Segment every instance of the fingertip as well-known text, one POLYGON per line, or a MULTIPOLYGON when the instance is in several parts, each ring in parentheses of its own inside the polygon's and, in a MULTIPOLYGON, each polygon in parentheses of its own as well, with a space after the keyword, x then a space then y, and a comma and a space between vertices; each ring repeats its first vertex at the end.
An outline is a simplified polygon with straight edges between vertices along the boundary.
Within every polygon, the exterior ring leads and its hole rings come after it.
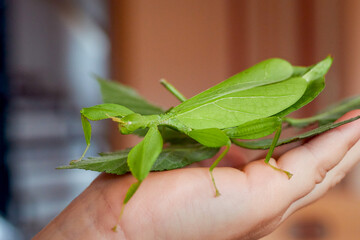
MULTIPOLYGON (((360 135, 360 126, 359 122, 351 122, 319 135, 303 145, 293 149, 283 155, 279 160, 278 165, 287 169, 294 174, 291 180, 298 190, 298 197, 311 191, 315 186, 323 181, 327 175, 328 172, 340 163, 349 150, 353 147, 355 143, 359 141, 360 135)), ((360 109, 356 109, 345 114, 337 121, 344 121, 356 117, 360 115, 360 109)))

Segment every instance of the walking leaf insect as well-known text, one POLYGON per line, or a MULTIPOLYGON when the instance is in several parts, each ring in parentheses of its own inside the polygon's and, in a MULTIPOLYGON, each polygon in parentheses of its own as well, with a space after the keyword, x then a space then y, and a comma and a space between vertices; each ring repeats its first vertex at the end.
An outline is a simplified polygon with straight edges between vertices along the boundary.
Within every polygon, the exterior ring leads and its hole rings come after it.
POLYGON ((213 176, 213 170, 228 151, 232 141, 236 139, 257 139, 275 133, 267 155, 265 161, 268 165, 277 170, 284 172, 290 179, 291 173, 271 165, 269 161, 280 136, 283 122, 287 119, 284 117, 310 102, 324 89, 324 77, 332 63, 332 58, 328 57, 311 67, 294 67, 286 61, 281 59, 269 59, 259 63, 244 71, 187 100, 177 90, 167 83, 163 83, 171 92, 183 102, 166 113, 154 115, 141 115, 121 105, 108 103, 81 109, 82 123, 87 147, 80 159, 74 162, 81 161, 90 145, 91 133, 91 126, 88 120, 95 121, 109 118, 119 123, 119 129, 122 134, 130 134, 140 129, 148 129, 142 141, 130 150, 128 154, 127 163, 132 175, 138 180, 129 189, 125 197, 123 207, 127 203, 147 176, 163 148, 163 139, 158 126, 165 126, 180 132, 195 140, 204 146, 213 148, 226 147, 214 162, 209 169, 216 196, 220 195, 213 176))

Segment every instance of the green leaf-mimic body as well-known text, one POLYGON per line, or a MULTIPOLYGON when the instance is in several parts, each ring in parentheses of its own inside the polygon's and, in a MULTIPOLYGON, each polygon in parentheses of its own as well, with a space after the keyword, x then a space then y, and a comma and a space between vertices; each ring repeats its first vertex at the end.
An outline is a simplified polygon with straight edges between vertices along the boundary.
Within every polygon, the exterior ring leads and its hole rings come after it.
MULTIPOLYGON (((206 147, 215 148, 226 146, 225 151, 218 157, 210 168, 210 173, 218 196, 218 193, 212 173, 213 169, 225 155, 234 139, 257 139, 276 132, 265 161, 268 163, 279 138, 284 117, 290 113, 300 108, 314 99, 324 88, 324 77, 333 60, 329 57, 313 66, 309 67, 294 67, 284 60, 280 59, 270 59, 262 62, 187 100, 172 87, 168 87, 179 99, 186 100, 165 113, 160 109, 152 107, 148 112, 141 108, 131 108, 126 102, 121 105, 113 103, 107 103, 83 109, 81 113, 85 137, 88 147, 90 143, 91 128, 88 120, 94 121, 109 118, 119 123, 120 132, 124 134, 136 133, 139 129, 147 129, 144 139, 127 153, 127 164, 131 172, 138 182, 132 185, 127 194, 124 203, 128 201, 135 192, 151 170, 162 151, 163 140, 167 141, 166 133, 170 131, 159 131, 158 127, 163 126, 181 134, 188 136, 206 147)), ((129 98, 136 102, 143 101, 131 93, 129 98)), ((99 80, 101 87, 111 91, 103 81, 99 80)), ((115 98, 115 94, 111 94, 111 98, 115 98)), ((168 85, 165 80, 163 84, 168 85)))
POLYGON ((287 79, 280 82, 237 91, 234 90, 229 93, 216 98, 210 99, 202 104, 188 104, 194 102, 192 98, 174 108, 167 114, 163 118, 167 124, 175 126, 182 124, 188 128, 194 129, 215 128, 224 129, 237 126, 253 120, 271 116, 291 106, 301 98, 305 91, 307 86, 306 80, 300 77, 287 79))

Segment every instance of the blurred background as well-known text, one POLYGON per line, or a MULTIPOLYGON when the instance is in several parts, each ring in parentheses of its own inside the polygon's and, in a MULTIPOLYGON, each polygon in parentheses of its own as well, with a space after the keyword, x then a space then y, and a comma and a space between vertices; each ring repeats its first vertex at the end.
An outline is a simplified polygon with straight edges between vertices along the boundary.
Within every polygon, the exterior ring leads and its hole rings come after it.
MULTIPOLYGON (((0 0, 0 64, 1 90, 0 149, 0 239, 30 239, 54 217, 96 177, 97 173, 73 170, 55 170, 56 166, 64 165, 81 155, 85 147, 79 113, 81 108, 101 103, 99 88, 93 78, 93 74, 111 78, 134 87, 153 103, 166 107, 178 104, 177 100, 160 86, 159 79, 163 77, 174 84, 185 96, 189 97, 264 59, 274 57, 284 58, 296 65, 310 65, 330 54, 334 57, 334 63, 327 77, 327 88, 316 101, 297 113, 297 116, 307 116, 340 99, 358 94, 360 90, 360 13, 360 0, 182 0, 0 0)), ((358 166, 342 183, 317 203, 306 208, 294 215, 275 232, 263 239, 357 239, 360 234, 360 171, 358 166)), ((135 139, 122 140, 114 128, 100 122, 95 125, 89 156, 101 151, 113 150, 134 144, 135 139)))

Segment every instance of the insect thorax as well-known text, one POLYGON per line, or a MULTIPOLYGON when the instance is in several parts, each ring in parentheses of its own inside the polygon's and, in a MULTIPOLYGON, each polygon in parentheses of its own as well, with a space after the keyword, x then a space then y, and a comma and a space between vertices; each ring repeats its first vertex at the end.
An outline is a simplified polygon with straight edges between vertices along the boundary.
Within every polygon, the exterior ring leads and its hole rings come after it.
POLYGON ((158 125, 159 117, 159 115, 141 115, 136 113, 132 113, 122 118, 121 121, 124 123, 120 123, 119 126, 120 132, 123 134, 130 134, 133 132, 138 129, 149 127, 151 125, 158 125))

